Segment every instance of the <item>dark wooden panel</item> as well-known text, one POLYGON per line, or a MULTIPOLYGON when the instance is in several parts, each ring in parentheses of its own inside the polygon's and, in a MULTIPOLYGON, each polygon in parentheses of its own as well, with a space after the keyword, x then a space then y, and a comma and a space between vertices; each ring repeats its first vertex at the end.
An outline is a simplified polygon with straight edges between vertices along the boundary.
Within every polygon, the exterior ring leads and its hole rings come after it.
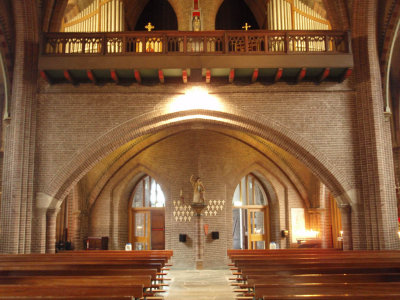
POLYGON ((165 248, 165 212, 164 210, 154 211, 156 210, 152 211, 151 212, 151 246, 152 250, 164 250, 165 248))

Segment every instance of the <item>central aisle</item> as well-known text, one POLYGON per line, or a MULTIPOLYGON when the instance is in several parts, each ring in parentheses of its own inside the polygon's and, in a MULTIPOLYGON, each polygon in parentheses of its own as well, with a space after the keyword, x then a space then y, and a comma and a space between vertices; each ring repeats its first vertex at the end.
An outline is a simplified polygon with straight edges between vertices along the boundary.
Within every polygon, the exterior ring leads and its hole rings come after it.
POLYGON ((170 270, 167 277, 171 279, 169 288, 167 293, 164 295, 166 300, 180 300, 184 299, 203 300, 230 300, 235 299, 235 295, 228 279, 231 275, 230 270, 170 270))

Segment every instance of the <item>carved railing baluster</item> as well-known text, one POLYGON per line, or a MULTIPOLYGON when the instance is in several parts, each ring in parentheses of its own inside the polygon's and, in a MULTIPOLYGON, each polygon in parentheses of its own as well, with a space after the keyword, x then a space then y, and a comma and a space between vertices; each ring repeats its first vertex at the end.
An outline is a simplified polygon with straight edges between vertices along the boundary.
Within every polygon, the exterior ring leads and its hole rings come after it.
POLYGON ((93 55, 117 55, 121 54, 142 55, 149 53, 164 55, 211 53, 216 55, 231 54, 258 54, 262 52, 266 54, 283 53, 340 53, 349 53, 350 49, 348 36, 348 32, 328 31, 275 31, 254 30, 245 32, 241 31, 186 32, 176 31, 155 32, 105 33, 49 33, 44 36, 43 55, 72 55, 76 54, 93 55))

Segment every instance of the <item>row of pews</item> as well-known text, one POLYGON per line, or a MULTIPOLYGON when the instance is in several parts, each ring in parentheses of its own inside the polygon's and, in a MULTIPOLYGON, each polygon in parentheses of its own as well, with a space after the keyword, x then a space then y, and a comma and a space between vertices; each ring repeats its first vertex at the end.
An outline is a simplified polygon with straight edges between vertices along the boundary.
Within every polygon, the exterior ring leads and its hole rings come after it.
POLYGON ((290 300, 295 299, 342 299, 355 300, 400 299, 400 251, 341 251, 333 249, 282 249, 278 250, 228 250, 228 255, 232 262, 231 269, 235 277, 231 278, 238 294, 237 299, 261 299, 265 300, 272 299, 290 300))
POLYGON ((74 299, 115 299, 135 299, 162 300, 163 287, 167 286, 165 275, 168 270, 168 262, 173 254, 170 250, 124 251, 94 251, 73 251, 54 254, 38 254, 0 255, 0 299, 55 299, 59 300, 74 299))

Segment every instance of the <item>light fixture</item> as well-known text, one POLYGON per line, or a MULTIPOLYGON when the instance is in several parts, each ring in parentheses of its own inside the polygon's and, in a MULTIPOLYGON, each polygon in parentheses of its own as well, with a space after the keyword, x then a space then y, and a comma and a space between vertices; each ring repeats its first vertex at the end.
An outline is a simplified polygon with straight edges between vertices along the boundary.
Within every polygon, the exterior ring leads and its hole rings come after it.
POLYGON ((196 109, 221 111, 223 108, 223 106, 218 98, 214 96, 209 94, 207 90, 199 87, 193 87, 185 92, 185 94, 177 97, 170 103, 168 108, 168 112, 172 113, 174 112, 192 110, 196 109))
POLYGON ((302 229, 304 230, 296 230, 295 233, 296 237, 302 239, 314 239, 318 238, 319 235, 319 231, 315 231, 311 229, 312 230, 306 230, 302 229))

